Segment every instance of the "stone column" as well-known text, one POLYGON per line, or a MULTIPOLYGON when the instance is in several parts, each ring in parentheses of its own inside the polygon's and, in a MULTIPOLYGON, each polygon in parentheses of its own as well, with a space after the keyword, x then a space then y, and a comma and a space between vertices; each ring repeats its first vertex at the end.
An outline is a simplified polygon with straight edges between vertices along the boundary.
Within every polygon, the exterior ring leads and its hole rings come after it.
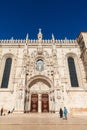
POLYGON ((52 93, 50 93, 49 96, 49 113, 50 111, 52 114, 53 109, 52 111, 53 107, 53 105, 52 101, 53 103, 52 93))
POLYGON ((24 103, 23 94, 23 90, 22 89, 17 91, 16 104, 16 108, 17 112, 23 112, 24 110, 24 103))
POLYGON ((41 113, 41 94, 38 94, 38 112, 41 113))
POLYGON ((55 113, 55 99, 54 90, 52 93, 52 101, 51 102, 52 108, 51 108, 53 113, 55 113))
POLYGON ((51 112, 51 94, 49 94, 49 112, 51 112))
POLYGON ((31 94, 29 94, 29 113, 31 109, 31 94))

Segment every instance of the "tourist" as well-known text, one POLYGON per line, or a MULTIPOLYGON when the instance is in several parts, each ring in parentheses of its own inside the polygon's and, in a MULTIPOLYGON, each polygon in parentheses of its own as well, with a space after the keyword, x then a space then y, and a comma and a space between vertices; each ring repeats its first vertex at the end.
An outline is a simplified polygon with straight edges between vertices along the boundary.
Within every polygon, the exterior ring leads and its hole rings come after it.
POLYGON ((68 112, 66 107, 64 107, 64 112, 63 110, 64 118, 65 119, 67 120, 67 116, 68 112))
POLYGON ((11 113, 9 109, 8 114, 10 114, 11 113))
POLYGON ((15 108, 13 108, 13 109, 8 111, 8 114, 13 113, 13 112, 15 108))
POLYGON ((15 109, 14 107, 10 112, 11 113, 13 113, 15 109))
POLYGON ((61 119, 63 116, 63 111, 61 107, 59 113, 61 119))
POLYGON ((1 109, 1 117, 3 114, 3 106, 1 109))

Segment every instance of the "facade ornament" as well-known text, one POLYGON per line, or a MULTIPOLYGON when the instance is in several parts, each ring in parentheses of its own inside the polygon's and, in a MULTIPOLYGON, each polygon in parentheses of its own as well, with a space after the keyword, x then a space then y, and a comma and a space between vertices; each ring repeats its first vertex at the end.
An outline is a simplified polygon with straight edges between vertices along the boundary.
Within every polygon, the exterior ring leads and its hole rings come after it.
POLYGON ((24 112, 26 112, 24 113, 29 112, 29 93, 26 89, 25 93, 25 97, 24 104, 24 112))
POLYGON ((80 56, 83 62, 84 68, 85 68, 86 80, 87 82, 87 43, 85 37, 85 35, 84 34, 80 34, 80 35, 77 40, 79 44, 81 52, 81 56, 80 56))
POLYGON ((66 36, 65 39, 66 40, 68 40, 66 36))
POLYGON ((12 37, 11 36, 10 42, 13 43, 14 38, 12 37))
POLYGON ((37 53, 40 55, 42 55, 43 51, 43 48, 41 44, 39 44, 37 48, 37 53))
POLYGON ((11 37, 11 41, 12 40, 15 38, 11 37))
POLYGON ((28 41, 29 37, 28 32, 26 36, 26 41, 24 49, 24 54, 28 56, 28 41))
POLYGON ((52 33, 52 42, 53 40, 52 49, 52 53, 53 57, 56 56, 57 52, 56 47, 54 35, 52 33))
POLYGON ((52 50, 54 56, 56 53, 56 47, 54 35, 52 33, 52 40, 53 44, 52 45, 52 50))
POLYGON ((26 36, 26 42, 29 38, 28 32, 26 36))
POLYGON ((24 98, 25 102, 23 103, 25 103, 24 110, 25 112, 28 111, 27 108, 28 99, 26 98, 27 96, 27 79, 29 68, 29 59, 30 61, 29 56, 28 43, 29 35, 28 37, 28 33, 26 36, 26 40, 24 48, 24 59, 25 73, 25 97, 24 98))
POLYGON ((39 29, 38 38, 39 41, 43 40, 42 39, 42 34, 41 29, 39 29))
POLYGON ((55 38, 53 32, 52 34, 52 38, 53 44, 55 42, 55 38))
POLYGON ((43 51, 43 48, 41 43, 42 41, 42 34, 41 29, 39 29, 38 38, 38 42, 37 53, 40 55, 42 55, 43 51))

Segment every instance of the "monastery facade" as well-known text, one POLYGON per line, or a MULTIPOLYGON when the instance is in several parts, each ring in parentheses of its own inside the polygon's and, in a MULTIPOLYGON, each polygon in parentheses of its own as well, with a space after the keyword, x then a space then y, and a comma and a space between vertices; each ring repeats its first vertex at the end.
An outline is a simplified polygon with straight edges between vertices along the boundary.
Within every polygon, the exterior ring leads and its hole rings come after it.
POLYGON ((42 33, 40 28, 37 36, 37 40, 30 40, 27 35, 25 40, 14 40, 13 38, 9 40, 0 40, 0 95, 0 108, 2 107, 8 110, 10 110, 14 108, 14 112, 31 113, 58 113, 60 108, 63 108, 65 105, 71 114, 81 114, 87 113, 87 32, 81 32, 79 36, 74 40, 69 40, 66 38, 63 40, 56 40, 52 34, 52 40, 45 40, 44 41, 42 33))

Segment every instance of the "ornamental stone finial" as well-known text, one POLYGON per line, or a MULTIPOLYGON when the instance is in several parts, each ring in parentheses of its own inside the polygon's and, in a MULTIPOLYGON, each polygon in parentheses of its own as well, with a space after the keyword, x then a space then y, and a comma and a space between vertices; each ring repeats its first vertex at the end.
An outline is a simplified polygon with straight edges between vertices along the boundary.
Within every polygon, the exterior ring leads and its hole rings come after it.
POLYGON ((55 45, 55 38, 53 32, 52 35, 52 41, 55 45))
POLYGON ((27 41, 29 38, 29 36, 27 32, 26 39, 27 41))
POLYGON ((15 38, 11 37, 11 41, 12 40, 15 38))
POLYGON ((38 36, 38 40, 42 40, 42 36, 41 27, 39 30, 38 36))
POLYGON ((39 33, 41 33, 41 28, 39 28, 39 33))
POLYGON ((54 35, 52 32, 52 40, 54 41, 55 40, 54 35))
POLYGON ((65 37, 65 40, 67 40, 67 37, 65 37))

